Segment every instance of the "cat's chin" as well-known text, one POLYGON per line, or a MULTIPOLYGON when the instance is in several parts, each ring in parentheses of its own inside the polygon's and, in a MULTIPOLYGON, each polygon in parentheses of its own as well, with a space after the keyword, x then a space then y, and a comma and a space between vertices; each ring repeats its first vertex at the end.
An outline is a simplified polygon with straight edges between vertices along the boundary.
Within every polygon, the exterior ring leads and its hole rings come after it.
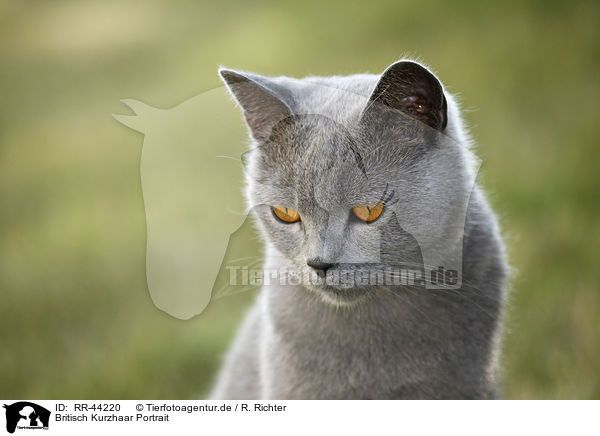
POLYGON ((353 307, 361 304, 368 298, 368 290, 361 288, 339 288, 327 285, 308 285, 307 287, 313 292, 317 294, 324 303, 330 305, 337 307, 353 307))

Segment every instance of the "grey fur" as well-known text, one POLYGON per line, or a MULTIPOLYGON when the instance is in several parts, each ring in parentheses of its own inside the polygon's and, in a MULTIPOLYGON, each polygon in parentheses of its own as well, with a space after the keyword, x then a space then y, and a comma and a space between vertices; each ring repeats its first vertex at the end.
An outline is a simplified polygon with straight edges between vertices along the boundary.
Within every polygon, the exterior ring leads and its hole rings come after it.
POLYGON ((448 92, 436 96, 436 89, 443 90, 438 80, 421 65, 405 59, 394 64, 382 75, 295 79, 284 77, 270 78, 223 69, 219 72, 242 108, 255 146, 250 153, 247 175, 247 198, 266 243, 266 268, 286 268, 298 274, 312 274, 306 260, 316 258, 348 271, 397 263, 425 263, 462 261, 462 284, 459 289, 427 289, 416 285, 339 287, 316 284, 264 286, 239 331, 224 364, 211 397, 226 399, 342 399, 448 398, 495 398, 498 392, 499 339, 505 280, 508 269, 497 221, 480 188, 474 184, 475 169, 457 104, 448 92), (387 189, 395 196, 379 219, 371 224, 353 221, 351 210, 356 205, 376 203, 387 189), (281 205, 300 211, 302 222, 286 225, 274 219, 270 206, 281 205), (375 92, 385 80, 402 80, 392 96, 382 103, 375 92), (434 95, 431 104, 405 109, 412 89, 419 96, 434 95), (435 117, 427 118, 422 112, 435 110, 435 117), (421 77, 419 83, 407 70, 421 77))

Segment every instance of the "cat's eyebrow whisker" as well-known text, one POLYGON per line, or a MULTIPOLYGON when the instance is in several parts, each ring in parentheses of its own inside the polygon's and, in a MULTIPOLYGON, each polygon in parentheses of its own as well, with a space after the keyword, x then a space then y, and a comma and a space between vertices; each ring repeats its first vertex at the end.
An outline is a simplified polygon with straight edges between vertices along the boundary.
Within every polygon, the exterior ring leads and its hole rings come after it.
POLYGON ((386 186, 384 190, 383 196, 385 197, 388 191, 389 185, 389 183, 386 183, 386 186))
POLYGON ((225 211, 231 214, 241 216, 247 216, 248 214, 248 212, 244 211, 245 212, 237 211, 228 206, 226 206, 225 211))

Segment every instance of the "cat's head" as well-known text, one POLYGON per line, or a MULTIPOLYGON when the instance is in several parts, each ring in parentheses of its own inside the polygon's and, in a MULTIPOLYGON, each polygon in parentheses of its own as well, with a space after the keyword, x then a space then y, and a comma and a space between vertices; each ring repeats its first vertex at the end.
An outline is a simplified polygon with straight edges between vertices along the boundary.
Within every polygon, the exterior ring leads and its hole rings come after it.
POLYGON ((398 266, 421 268, 425 264, 434 269, 449 259, 455 264, 462 238, 467 197, 470 187, 469 166, 464 157, 464 148, 448 136, 461 131, 455 117, 449 111, 448 97, 438 79, 420 63, 399 60, 379 75, 360 75, 341 77, 293 79, 285 77, 271 78, 221 68, 220 74, 243 111, 253 142, 247 161, 247 198, 267 242, 272 267, 284 267, 297 274, 308 289, 319 293, 325 300, 339 304, 356 302, 373 293, 380 274, 400 274, 398 266))

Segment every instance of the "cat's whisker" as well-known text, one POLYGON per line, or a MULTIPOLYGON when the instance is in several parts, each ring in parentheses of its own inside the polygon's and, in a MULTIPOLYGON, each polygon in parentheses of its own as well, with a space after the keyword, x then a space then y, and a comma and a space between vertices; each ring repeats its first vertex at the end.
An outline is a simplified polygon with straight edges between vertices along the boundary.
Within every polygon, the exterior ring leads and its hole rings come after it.
POLYGON ((241 159, 226 155, 217 155, 214 157, 219 158, 221 158, 228 159, 240 162, 242 162, 242 160, 241 159))

